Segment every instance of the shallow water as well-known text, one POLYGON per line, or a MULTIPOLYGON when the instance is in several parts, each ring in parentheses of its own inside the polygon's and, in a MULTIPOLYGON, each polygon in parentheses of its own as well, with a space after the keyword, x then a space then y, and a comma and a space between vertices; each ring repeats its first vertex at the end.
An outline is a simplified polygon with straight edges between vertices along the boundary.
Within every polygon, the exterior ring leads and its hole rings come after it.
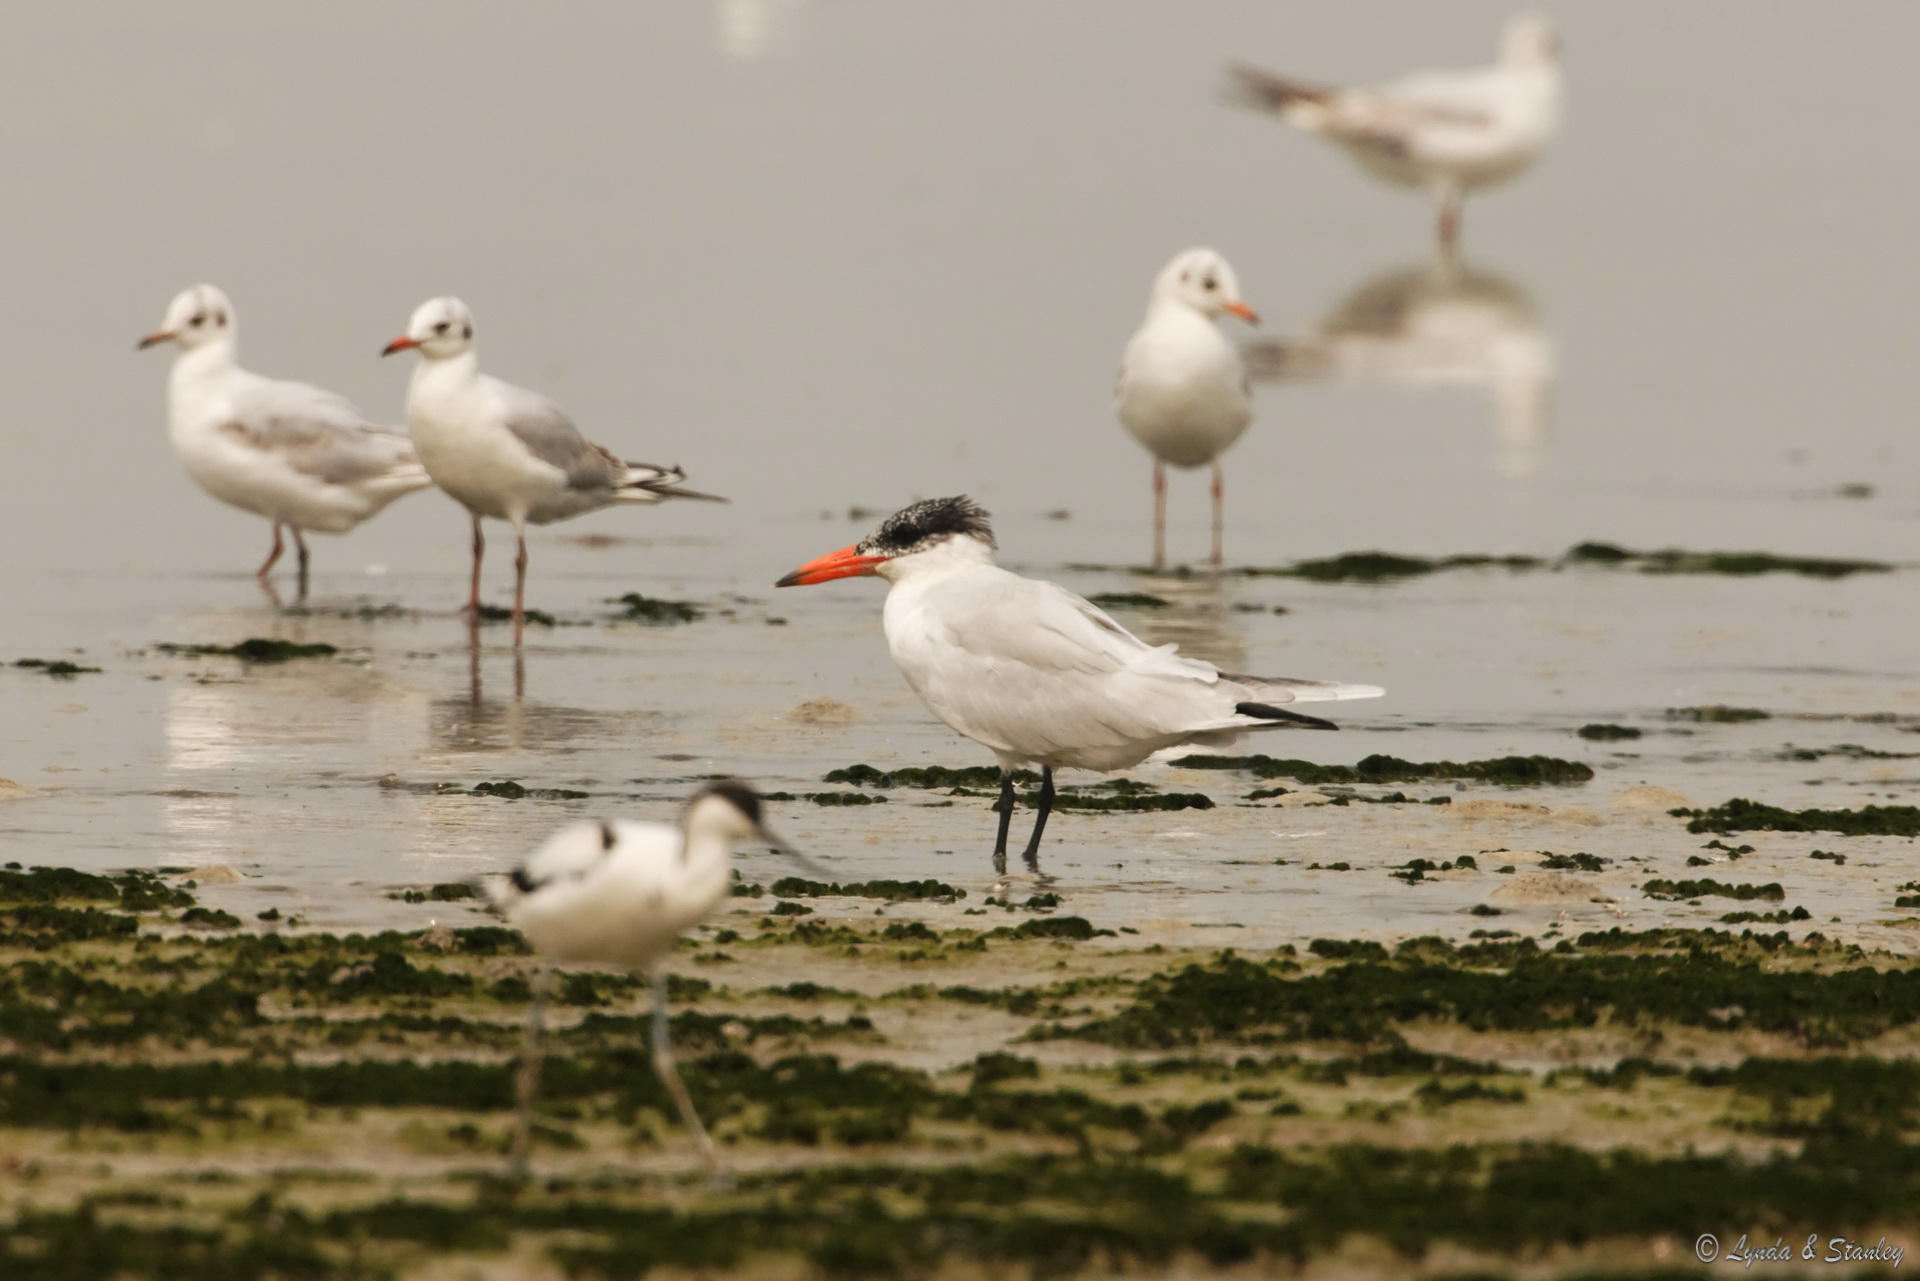
MULTIPOLYGON (((1218 63, 1231 56, 1339 78, 1484 57, 1504 7, 1318 6, 1280 19, 1268 6, 876 8, 790 2, 463 20, 452 6, 34 11, 5 58, 13 239, 35 248, 0 322, 13 420, 0 487, 0 584, 11 603, 0 658, 84 656, 98 676, 0 671, 0 773, 27 793, 0 801, 0 849, 23 862, 92 867, 234 865, 248 878, 208 900, 339 927, 424 923, 445 905, 402 906, 385 892, 504 866, 575 813, 669 814, 695 777, 725 771, 797 793, 844 764, 987 763, 922 709, 884 656, 875 583, 773 592, 771 580, 916 495, 970 491, 994 510, 1006 563, 1086 591, 1147 590, 1174 603, 1123 621, 1235 669, 1380 682, 1388 698, 1339 708, 1342 734, 1249 739, 1244 750, 1346 763, 1378 751, 1421 761, 1539 752, 1591 762, 1597 779, 1569 789, 1403 786, 1411 794, 1543 804, 1548 813, 1453 806, 1236 807, 1250 776, 1146 767, 1132 777, 1215 798, 1215 810, 1054 818, 1043 863, 1074 913, 1188 942, 1713 920, 1736 903, 1658 904, 1636 888, 1652 875, 1780 882, 1829 934, 1898 943, 1891 888, 1916 876, 1907 840, 1759 835, 1739 864, 1686 869, 1705 841, 1630 787, 1656 784, 1703 806, 1741 795, 1789 806, 1903 802, 1920 762, 1773 759, 1785 745, 1920 750, 1905 724, 1809 719, 1685 726, 1663 709, 1716 702, 1815 715, 1920 714, 1912 570, 1844 579, 1664 577, 1606 570, 1451 572, 1388 586, 1138 577, 1071 566, 1135 562, 1147 547, 1147 463, 1107 413, 1111 371, 1157 265, 1188 242, 1217 244, 1295 361, 1228 462, 1229 556, 1246 565, 1358 550, 1558 554, 1579 540, 1907 560, 1915 537, 1908 380, 1909 176, 1883 165, 1920 103, 1912 78, 1849 59, 1796 63, 1796 107, 1769 91, 1773 62, 1828 35, 1833 12, 1722 5, 1557 5, 1570 58, 1571 127, 1541 170, 1467 208, 1467 278, 1426 269, 1427 210, 1305 139, 1217 102, 1218 63), (250 365, 333 385, 395 420, 406 371, 373 355, 427 293, 457 289, 477 308, 488 367, 553 392, 597 438, 679 463, 733 506, 601 513, 535 537, 531 602, 579 625, 532 631, 520 673, 498 627, 474 651, 451 611, 464 589, 464 519, 438 495, 413 497, 347 539, 319 539, 313 615, 278 614, 248 581, 266 530, 190 490, 162 435, 162 354, 126 351, 181 284, 213 278, 236 296, 250 365), (230 642, 257 635, 331 642, 343 655, 271 668, 153 654, 154 642, 230 642), (1596 888, 1514 893, 1485 849, 1608 856, 1596 888), (674 629, 608 624, 606 599, 630 591, 700 602, 709 617, 674 629), (491 800, 415 789, 500 778, 590 792, 585 801, 491 800), (1408 887, 1382 869, 1465 853, 1484 869, 1408 887), (1642 740, 1593 745, 1571 731, 1590 720, 1642 726, 1642 740), (822 697, 853 709, 847 725, 796 722, 791 709, 822 697), (366 602, 415 612, 366 620, 334 615, 366 602)), ((986 894, 992 814, 906 789, 871 807, 777 806, 791 839, 848 878, 935 876, 986 894)), ((1851 48, 1905 47, 1920 16, 1895 5, 1845 9, 1851 48)), ((1175 478, 1174 554, 1205 549, 1205 484, 1175 478)), ((510 560, 496 533, 488 587, 499 597, 510 560)))

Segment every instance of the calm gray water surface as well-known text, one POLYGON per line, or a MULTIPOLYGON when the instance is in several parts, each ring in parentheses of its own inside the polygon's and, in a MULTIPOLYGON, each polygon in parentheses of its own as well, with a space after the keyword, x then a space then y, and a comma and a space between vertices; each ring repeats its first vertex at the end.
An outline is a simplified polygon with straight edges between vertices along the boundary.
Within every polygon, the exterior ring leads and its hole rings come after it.
MULTIPOLYGON (((772 593, 778 574, 865 531, 846 511, 965 490, 994 509, 1007 562, 1094 592, 1129 583, 1070 565, 1137 562, 1147 550, 1148 464, 1108 411, 1113 366, 1159 264, 1195 242, 1226 251, 1266 324, 1325 376, 1270 385, 1228 466, 1229 556, 1253 564, 1352 550, 1557 553, 1580 539, 1908 559, 1920 528, 1910 467, 1914 179, 1899 165, 1920 87, 1894 53, 1920 37, 1920 10, 1900 4, 1559 3, 1571 85, 1568 131, 1541 170, 1467 207, 1465 277, 1431 275, 1425 202, 1366 181, 1337 153, 1218 100, 1226 58, 1342 80, 1487 59, 1505 4, 908 5, 736 0, 733 4, 36 6, 11 16, 0 65, 11 289, 0 313, 7 466, 0 471, 1 658, 81 649, 107 672, 71 683, 0 672, 0 774, 39 793, 0 805, 7 857, 111 866, 231 863, 328 924, 405 919, 374 890, 498 866, 577 810, 663 811, 693 775, 731 769, 796 791, 850 761, 985 761, 924 713, 884 658, 875 583, 772 593), (382 621, 276 617, 248 580, 266 530, 192 490, 163 437, 164 352, 132 353, 175 289, 205 278, 234 295, 250 366, 335 387, 397 422, 407 369, 374 355, 424 296, 457 291, 477 309, 487 367, 555 394, 591 433, 634 456, 675 462, 735 503, 601 513, 536 537, 532 603, 580 619, 628 589, 737 609, 681 630, 563 628, 533 636, 520 697, 496 634, 474 660, 450 611, 464 587, 464 516, 436 493, 411 498, 347 539, 317 539, 318 603, 401 602, 422 616, 382 621), (349 661, 258 671, 134 653, 157 641, 229 641, 264 633, 347 645, 349 661), (592 803, 485 802, 379 786, 504 777, 595 792, 592 803), (816 696, 851 706, 850 726, 799 726, 784 714, 816 696)), ((1301 909, 1350 929, 1462 929, 1492 881, 1448 883, 1423 900, 1385 877, 1315 882, 1300 863, 1338 857, 1377 868, 1427 849, 1603 847, 1672 875, 1702 839, 1608 805, 1624 787, 1657 782, 1707 804, 1743 792, 1795 805, 1904 797, 1900 763, 1797 766, 1770 759, 1784 742, 1920 745, 1898 727, 1802 722, 1667 733, 1661 708, 1720 701, 1806 712, 1920 712, 1912 573, 1838 581, 1678 579, 1596 574, 1440 576, 1390 588, 1164 582, 1175 609, 1129 622, 1238 668, 1382 682, 1390 698, 1345 709, 1346 732, 1259 746, 1347 761, 1378 750, 1421 759, 1547 750, 1602 765, 1597 782, 1537 799, 1598 816, 1538 831, 1417 810, 1235 810, 1244 777, 1142 774, 1222 800, 1211 813, 1056 819, 1050 860, 1092 916, 1294 927, 1301 909), (1633 720, 1660 731, 1622 756, 1570 736, 1588 719, 1633 720)), ((796 840, 857 873, 984 879, 990 814, 894 804, 790 813, 796 840)), ((1176 476, 1170 541, 1176 556, 1205 553, 1204 480, 1176 476)), ((1888 900, 1824 889, 1862 924, 1888 900)))

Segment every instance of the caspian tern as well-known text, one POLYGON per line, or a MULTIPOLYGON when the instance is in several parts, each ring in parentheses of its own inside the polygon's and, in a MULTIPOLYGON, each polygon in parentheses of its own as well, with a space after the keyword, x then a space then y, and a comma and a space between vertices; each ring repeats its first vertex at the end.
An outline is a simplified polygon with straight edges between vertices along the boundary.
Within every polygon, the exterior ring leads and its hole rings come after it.
POLYGON ((1488 68, 1420 73, 1377 88, 1328 88, 1309 85, 1244 65, 1231 66, 1231 96, 1241 104, 1276 113, 1293 125, 1341 144, 1365 170, 1387 181, 1428 191, 1438 204, 1438 236, 1443 249, 1457 245, 1462 197, 1468 191, 1501 183, 1528 169, 1543 153, 1559 127, 1564 86, 1555 30, 1543 16, 1525 14, 1509 19, 1502 36, 1497 64, 1488 68))
POLYGON ((219 288, 203 283, 181 291, 169 304, 161 327, 139 341, 139 349, 170 341, 181 347, 169 377, 168 409, 171 443, 189 475, 212 496, 273 522, 271 552, 255 574, 264 583, 283 551, 283 527, 290 527, 297 552, 299 597, 307 595, 310 557, 302 531, 345 533, 398 498, 432 483, 404 433, 370 424, 355 406, 339 395, 306 384, 262 377, 239 366, 236 353, 237 322, 232 304, 219 288))
POLYGON ((1286 728, 1334 729, 1333 723, 1287 710, 1286 704, 1378 697, 1385 691, 1372 685, 1234 675, 1138 639, 1096 606, 1053 583, 1022 577, 993 564, 994 540, 987 513, 967 497, 921 501, 890 516, 863 541, 811 561, 780 579, 776 586, 810 585, 848 576, 877 575, 890 583, 882 620, 892 658, 930 710, 950 727, 993 751, 1001 768, 1000 820, 994 854, 996 870, 1002 870, 1015 798, 1011 771, 1027 762, 1042 766, 1036 822, 1023 856, 1036 871, 1039 844, 1054 798, 1053 771, 1059 767, 1108 772, 1129 767, 1168 747, 1229 742, 1241 731, 1286 728))
POLYGON ((728 779, 707 784, 690 801, 678 822, 582 821, 563 827, 512 873, 481 878, 480 887, 541 955, 544 963, 535 980, 519 1087, 519 1112, 511 1163, 516 1177, 526 1174, 533 1100, 538 1083, 545 994, 553 964, 597 962, 652 976, 653 1052, 656 1069, 714 1178, 721 1177, 720 1159, 677 1074, 668 1037, 665 970, 660 963, 683 933, 708 915, 730 895, 733 845, 753 839, 799 858, 798 854, 767 829, 759 797, 744 782, 728 779))
POLYGON ((1225 259, 1212 249, 1196 248, 1177 255, 1155 277, 1144 322, 1126 345, 1115 391, 1115 412, 1126 429, 1154 455, 1154 568, 1165 564, 1166 463, 1185 469, 1212 464, 1212 565, 1222 564, 1224 486, 1219 456, 1237 440, 1252 420, 1251 392, 1238 350, 1220 331, 1215 320, 1225 312, 1257 325, 1259 315, 1242 299, 1236 277, 1225 259))
POLYGON ((408 426, 420 458, 433 482, 468 509, 473 521, 473 561, 468 615, 478 619, 480 570, 484 551, 481 516, 505 520, 514 526, 518 544, 513 618, 515 647, 522 643, 527 553, 524 528, 578 516, 615 503, 656 503, 669 498, 727 501, 715 496, 682 488, 683 469, 627 461, 582 436, 566 413, 544 396, 479 372, 475 348, 472 311, 458 298, 442 297, 423 303, 411 316, 406 333, 385 346, 382 355, 417 348, 423 358, 411 377, 407 400, 408 426))

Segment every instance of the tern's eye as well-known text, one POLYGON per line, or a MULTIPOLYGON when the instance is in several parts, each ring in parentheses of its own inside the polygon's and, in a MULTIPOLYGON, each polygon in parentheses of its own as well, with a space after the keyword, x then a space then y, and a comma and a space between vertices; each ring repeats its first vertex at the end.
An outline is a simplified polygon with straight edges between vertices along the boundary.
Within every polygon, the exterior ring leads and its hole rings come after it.
POLYGON ((191 317, 189 323, 191 327, 199 327, 204 324, 206 317, 204 313, 197 313, 191 317))
POLYGON ((434 325, 433 333, 443 335, 450 329, 450 323, 446 321, 442 321, 434 325))

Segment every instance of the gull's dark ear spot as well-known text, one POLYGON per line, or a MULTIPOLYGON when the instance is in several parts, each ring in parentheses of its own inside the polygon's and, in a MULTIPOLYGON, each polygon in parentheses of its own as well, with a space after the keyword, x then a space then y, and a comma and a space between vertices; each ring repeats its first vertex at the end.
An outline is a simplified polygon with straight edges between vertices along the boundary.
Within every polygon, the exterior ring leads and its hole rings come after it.
POLYGON ((470 340, 473 336, 473 328, 470 323, 463 326, 463 338, 470 340))
POLYGON ((603 852, 612 851, 617 839, 615 829, 610 822, 603 820, 599 823, 601 841, 603 852))

